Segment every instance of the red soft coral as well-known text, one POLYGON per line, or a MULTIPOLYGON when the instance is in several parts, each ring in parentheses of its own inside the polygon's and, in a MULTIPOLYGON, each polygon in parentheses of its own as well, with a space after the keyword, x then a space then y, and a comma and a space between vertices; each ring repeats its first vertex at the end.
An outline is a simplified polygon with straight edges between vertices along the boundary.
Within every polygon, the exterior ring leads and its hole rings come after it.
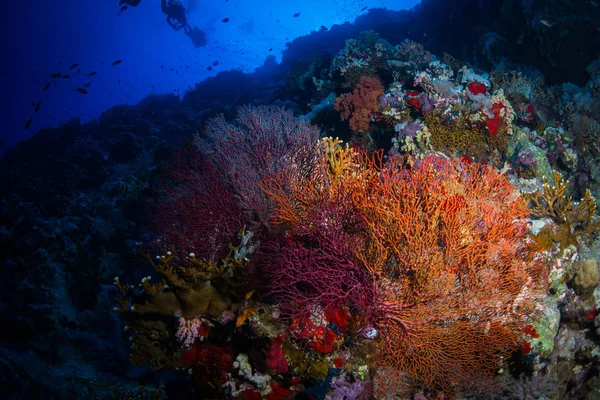
POLYGON ((503 122, 502 116, 501 115, 502 111, 506 109, 506 106, 500 102, 492 104, 492 112, 493 116, 491 118, 487 118, 486 122, 488 129, 489 135, 494 136, 498 134, 500 127, 503 122))
POLYGON ((473 94, 473 95, 484 94, 486 93, 486 85, 483 83, 481 83, 473 81, 468 84, 468 88, 469 92, 473 94))
POLYGON ((284 339, 282 335, 278 335, 278 337, 273 340, 266 354, 266 363, 267 367, 274 371, 276 375, 288 372, 288 362, 285 356, 282 346, 284 339))

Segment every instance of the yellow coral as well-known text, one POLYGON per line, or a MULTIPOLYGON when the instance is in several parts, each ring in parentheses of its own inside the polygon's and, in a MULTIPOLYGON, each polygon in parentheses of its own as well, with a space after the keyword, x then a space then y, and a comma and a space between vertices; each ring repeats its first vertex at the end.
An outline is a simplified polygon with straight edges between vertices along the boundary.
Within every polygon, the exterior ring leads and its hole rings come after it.
POLYGON ((343 148, 341 144, 344 142, 338 138, 327 137, 321 140, 324 146, 325 155, 329 168, 329 174, 331 178, 339 176, 348 168, 352 165, 352 149, 349 148, 348 144, 343 148))
POLYGON ((561 252, 568 246, 577 244, 577 236, 581 236, 585 238, 591 238, 593 234, 600 229, 600 222, 596 216, 596 200, 591 194, 588 189, 579 203, 573 202, 572 197, 566 195, 566 190, 569 182, 564 180, 562 174, 556 171, 553 171, 554 186, 550 185, 545 177, 543 179, 543 184, 542 188, 526 196, 529 202, 529 209, 532 216, 543 218, 550 218, 558 225, 559 230, 555 238, 561 245, 561 252))
POLYGON ((424 120, 430 136, 429 141, 435 150, 448 152, 452 154, 464 154, 479 155, 483 153, 488 153, 497 148, 501 152, 506 152, 506 138, 504 133, 499 133, 494 136, 490 135, 484 126, 482 121, 472 121, 467 117, 462 116, 455 120, 447 120, 437 114, 429 113, 424 114, 424 120))

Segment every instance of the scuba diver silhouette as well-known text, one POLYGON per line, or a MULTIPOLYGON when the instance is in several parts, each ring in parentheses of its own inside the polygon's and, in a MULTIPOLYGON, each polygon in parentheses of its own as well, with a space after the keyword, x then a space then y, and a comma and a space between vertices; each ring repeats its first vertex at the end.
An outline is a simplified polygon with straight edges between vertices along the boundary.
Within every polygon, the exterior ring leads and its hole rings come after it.
POLYGON ((186 11, 181 0, 161 0, 161 9, 163 13, 167 15, 167 22, 174 30, 178 31, 183 28, 192 30, 187 21, 186 11))
MULTIPOLYGON (((166 22, 176 31, 183 30, 186 35, 191 39, 195 47, 202 47, 206 45, 207 41, 205 33, 197 27, 191 27, 188 22, 186 10, 181 0, 161 0, 161 10, 167 17, 166 22)), ((141 0, 120 0, 119 4, 121 7, 121 11, 116 15, 119 15, 130 6, 135 7, 140 4, 141 0)))
POLYGON ((192 28, 187 21, 186 11, 181 0, 161 0, 161 9, 163 13, 167 15, 167 23, 176 31, 183 29, 185 34, 191 39, 195 47, 204 47, 207 43, 206 36, 204 32, 197 27, 192 28))

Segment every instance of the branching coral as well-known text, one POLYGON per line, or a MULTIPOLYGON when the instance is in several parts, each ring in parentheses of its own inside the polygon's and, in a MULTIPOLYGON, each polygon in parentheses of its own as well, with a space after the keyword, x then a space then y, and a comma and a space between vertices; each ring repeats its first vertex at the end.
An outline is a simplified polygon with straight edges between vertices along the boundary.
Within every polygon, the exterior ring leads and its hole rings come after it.
POLYGON ((392 160, 385 166, 371 191, 357 193, 355 198, 368 226, 371 242, 356 254, 374 276, 374 282, 381 297, 380 307, 384 314, 378 325, 383 337, 385 363, 394 370, 405 373, 430 388, 438 386, 449 392, 476 382, 484 375, 494 373, 500 355, 507 355, 519 339, 525 318, 533 312, 537 300, 544 292, 544 266, 536 256, 536 248, 527 236, 528 226, 525 204, 514 187, 501 175, 492 168, 429 156, 409 170, 405 170, 399 161, 392 160))
MULTIPOLYGON (((322 176, 308 177, 289 183, 287 191, 271 191, 280 209, 291 225, 289 240, 302 243, 287 244, 278 252, 269 251, 261 264, 269 267, 268 276, 273 277, 271 291, 290 304, 349 302, 350 307, 363 304, 364 312, 380 334, 384 364, 406 378, 407 386, 418 384, 451 392, 494 372, 501 354, 506 356, 519 341, 526 318, 533 313, 538 298, 544 291, 544 264, 536 256, 536 246, 527 236, 528 226, 526 206, 516 190, 503 176, 491 168, 432 156, 412 163, 412 169, 396 158, 383 164, 380 152, 371 157, 360 151, 353 151, 350 167, 340 171, 335 180, 322 176), (277 261, 286 250, 295 256, 285 263, 277 261), (370 292, 373 302, 361 303, 361 295, 370 292), (332 252, 331 243, 351 243, 335 247, 337 252, 332 252), (361 277, 357 264, 369 275, 361 277), (316 250, 315 254, 305 253, 308 246, 316 250), (336 272, 340 279, 330 278, 336 272), (352 210, 346 215, 340 210, 352 210)), ((328 166, 327 155, 319 163, 328 166)))
POLYGON ((534 192, 527 195, 529 202, 529 208, 533 216, 541 218, 550 218, 558 225, 559 231, 555 238, 560 244, 560 248, 561 252, 570 245, 577 245, 577 235, 588 239, 592 235, 600 230, 600 222, 596 214, 596 200, 587 189, 584 196, 579 203, 573 201, 571 196, 567 196, 566 192, 569 182, 564 180, 562 174, 554 170, 553 178, 554 186, 550 185, 545 177, 543 179, 543 187, 534 192))

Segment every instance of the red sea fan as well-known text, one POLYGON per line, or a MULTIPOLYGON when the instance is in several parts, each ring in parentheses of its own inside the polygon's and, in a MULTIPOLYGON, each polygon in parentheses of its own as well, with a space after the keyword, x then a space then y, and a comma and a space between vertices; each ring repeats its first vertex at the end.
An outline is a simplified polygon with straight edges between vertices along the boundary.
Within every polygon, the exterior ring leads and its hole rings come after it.
POLYGON ((264 284, 268 293, 278 301, 285 316, 306 319, 313 305, 326 310, 345 304, 354 310, 361 310, 373 303, 373 294, 367 271, 352 258, 349 243, 342 238, 331 238, 323 237, 317 243, 302 243, 300 238, 286 240, 283 245, 273 243, 264 245, 254 258, 255 273, 268 279, 264 284))
POLYGON ((193 252, 197 258, 211 259, 224 257, 228 250, 227 246, 235 241, 235 235, 244 225, 242 213, 230 188, 221 180, 219 172, 214 164, 208 161, 195 149, 185 148, 177 152, 174 166, 167 174, 171 181, 165 188, 165 194, 153 208, 153 220, 156 233, 162 237, 162 247, 184 257, 193 252))

